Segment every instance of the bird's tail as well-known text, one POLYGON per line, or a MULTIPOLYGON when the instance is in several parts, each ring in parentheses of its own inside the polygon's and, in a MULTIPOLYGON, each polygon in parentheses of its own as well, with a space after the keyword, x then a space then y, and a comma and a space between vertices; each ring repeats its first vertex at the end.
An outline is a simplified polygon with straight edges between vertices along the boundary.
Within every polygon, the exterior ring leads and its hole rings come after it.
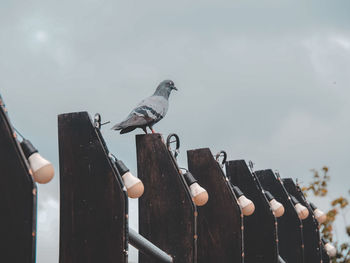
POLYGON ((114 130, 120 130, 124 128, 123 123, 123 122, 119 123, 118 123, 114 125, 111 129, 114 130))

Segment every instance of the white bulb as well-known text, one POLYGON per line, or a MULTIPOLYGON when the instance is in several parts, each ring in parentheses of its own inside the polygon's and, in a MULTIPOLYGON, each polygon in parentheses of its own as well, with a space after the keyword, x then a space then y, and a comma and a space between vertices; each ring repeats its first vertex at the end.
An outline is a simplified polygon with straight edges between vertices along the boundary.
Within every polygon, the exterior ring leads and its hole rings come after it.
POLYGON ((336 256, 337 251, 335 247, 330 243, 326 243, 325 246, 326 251, 329 256, 332 257, 336 256))
POLYGON ((43 158, 40 154, 36 152, 31 155, 28 159, 31 169, 33 173, 34 181, 43 184, 47 183, 53 179, 54 175, 54 169, 51 163, 47 160, 43 158))
POLYGON ((128 196, 131 198, 138 198, 143 195, 144 190, 144 186, 141 180, 138 178, 132 175, 130 172, 126 172, 122 177, 124 184, 127 190, 128 196))
POLYGON ((295 206, 296 212, 298 213, 298 217, 302 220, 306 219, 308 217, 309 213, 308 209, 304 206, 299 203, 298 202, 295 206))
POLYGON ((190 185, 190 191, 193 198, 194 203, 198 206, 202 206, 206 204, 209 198, 207 191, 197 183, 194 183, 190 185))
POLYGON ((254 204, 251 200, 247 198, 243 195, 238 198, 238 202, 241 208, 244 215, 247 216, 248 216, 254 213, 255 209, 255 205, 254 204))
POLYGON ((274 217, 280 217, 284 214, 285 210, 283 205, 275 199, 272 199, 270 202, 270 206, 272 210, 274 215, 276 216, 274 217))
POLYGON ((314 214, 318 222, 321 224, 325 222, 327 218, 326 214, 322 211, 320 209, 316 208, 314 211, 314 214))

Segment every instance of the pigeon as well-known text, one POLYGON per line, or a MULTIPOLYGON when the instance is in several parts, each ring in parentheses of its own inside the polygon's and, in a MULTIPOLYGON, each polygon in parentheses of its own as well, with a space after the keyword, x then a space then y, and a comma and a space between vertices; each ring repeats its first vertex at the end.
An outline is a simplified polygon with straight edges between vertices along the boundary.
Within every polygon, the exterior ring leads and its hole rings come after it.
POLYGON ((169 103, 168 101, 170 94, 172 90, 178 90, 175 86, 173 81, 169 80, 163 80, 158 86, 156 90, 153 95, 141 101, 131 112, 124 121, 117 124, 112 127, 113 130, 120 130, 120 134, 122 134, 130 132, 137 128, 142 128, 147 135, 147 127, 149 127, 153 134, 155 132, 153 129, 153 125, 161 120, 166 115, 168 108, 169 103))

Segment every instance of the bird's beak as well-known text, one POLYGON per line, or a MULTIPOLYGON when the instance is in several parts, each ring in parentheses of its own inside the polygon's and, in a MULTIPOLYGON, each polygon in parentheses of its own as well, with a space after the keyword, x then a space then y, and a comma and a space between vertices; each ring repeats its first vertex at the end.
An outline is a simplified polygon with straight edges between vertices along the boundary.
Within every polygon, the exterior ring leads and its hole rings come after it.
POLYGON ((177 91, 179 90, 174 86, 171 88, 177 91))

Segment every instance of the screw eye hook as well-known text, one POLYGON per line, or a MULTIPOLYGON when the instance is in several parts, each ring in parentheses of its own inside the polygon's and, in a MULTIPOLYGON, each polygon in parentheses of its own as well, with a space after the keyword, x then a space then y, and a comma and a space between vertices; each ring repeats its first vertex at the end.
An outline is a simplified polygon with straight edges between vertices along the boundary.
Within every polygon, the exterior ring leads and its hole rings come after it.
POLYGON ((227 158, 227 153, 223 150, 222 150, 215 155, 215 160, 219 163, 222 168, 226 162, 227 158), (222 157, 222 159, 221 164, 219 158, 222 157))
POLYGON ((250 160, 249 159, 248 165, 252 173, 254 170, 254 163, 250 160))
POLYGON ((174 133, 170 133, 172 134, 169 134, 166 141, 166 145, 169 151, 174 153, 173 154, 174 158, 176 159, 180 151, 179 152, 180 144, 180 140, 178 135, 174 133), (171 144, 176 143, 176 146, 174 150, 172 150, 171 145, 171 144), (175 140, 170 140, 174 137, 175 140))
POLYGON ((106 123, 101 123, 101 115, 98 113, 97 112, 94 116, 94 127, 98 129, 101 129, 101 125, 102 126, 106 124, 110 123, 110 121, 104 122, 106 123))
POLYGON ((94 116, 94 124, 95 128, 100 129, 101 127, 101 115, 98 113, 97 112, 94 116))

